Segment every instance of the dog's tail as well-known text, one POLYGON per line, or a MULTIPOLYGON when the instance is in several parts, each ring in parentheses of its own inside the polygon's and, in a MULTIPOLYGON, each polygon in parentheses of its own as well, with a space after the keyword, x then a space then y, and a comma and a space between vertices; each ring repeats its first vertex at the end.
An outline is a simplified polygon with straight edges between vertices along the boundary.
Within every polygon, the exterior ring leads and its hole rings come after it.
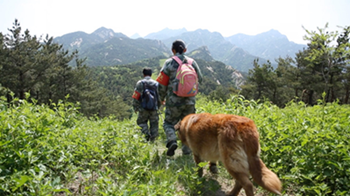
POLYGON ((282 185, 280 180, 277 176, 276 174, 266 167, 262 160, 261 160, 257 154, 249 156, 248 154, 249 169, 254 181, 255 182, 262 187, 267 190, 271 192, 276 194, 281 195, 281 193, 282 185))

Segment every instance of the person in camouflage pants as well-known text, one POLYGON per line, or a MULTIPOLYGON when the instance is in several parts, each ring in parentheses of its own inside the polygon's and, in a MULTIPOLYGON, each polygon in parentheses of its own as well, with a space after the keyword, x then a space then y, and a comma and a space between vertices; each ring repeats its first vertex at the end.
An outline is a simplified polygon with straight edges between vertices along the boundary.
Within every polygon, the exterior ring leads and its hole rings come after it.
POLYGON ((144 78, 143 79, 138 81, 135 87, 134 93, 132 97, 133 98, 133 108, 136 114, 138 111, 137 125, 141 128, 141 132, 144 134, 147 141, 151 141, 153 142, 158 136, 159 121, 158 110, 161 104, 160 100, 159 93, 157 93, 158 97, 157 110, 151 111, 144 109, 141 105, 141 97, 143 90, 144 92, 144 87, 143 83, 146 83, 152 85, 158 85, 158 82, 154 80, 151 78, 152 74, 152 70, 149 68, 144 68, 143 71, 144 78), (150 125, 149 127, 148 125, 148 120, 150 125))
MULTIPOLYGON (((157 79, 159 83, 158 89, 160 97, 162 101, 166 100, 166 104, 165 117, 163 125, 164 130, 166 134, 167 140, 166 148, 168 148, 167 153, 168 156, 173 156, 178 146, 177 143, 177 137, 175 132, 174 125, 180 120, 187 115, 196 112, 195 105, 195 96, 191 97, 180 97, 173 93, 173 89, 176 82, 176 73, 179 65, 176 61, 170 58, 165 61, 163 66, 157 79)), ((181 61, 185 62, 189 57, 185 56, 186 48, 185 43, 181 40, 175 40, 172 45, 172 50, 173 54, 180 58, 181 61)), ((202 79, 202 75, 198 65, 194 59, 192 65, 195 70, 197 74, 199 83, 201 83, 202 79)), ((183 154, 190 154, 191 150, 186 146, 182 144, 182 150, 183 154)))

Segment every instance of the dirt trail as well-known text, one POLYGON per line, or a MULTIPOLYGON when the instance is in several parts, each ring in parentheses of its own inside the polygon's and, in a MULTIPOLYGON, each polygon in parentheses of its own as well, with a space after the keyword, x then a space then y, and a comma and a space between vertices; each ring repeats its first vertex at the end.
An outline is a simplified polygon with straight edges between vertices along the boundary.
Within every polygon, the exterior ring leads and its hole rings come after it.
MULTIPOLYGON (((221 187, 216 191, 215 192, 206 190, 201 191, 203 192, 203 193, 197 196, 225 196, 227 195, 225 194, 230 192, 234 186, 234 180, 232 179, 228 179, 220 176, 220 174, 216 175, 211 174, 207 168, 204 168, 203 173, 203 177, 207 178, 208 182, 208 185, 214 183, 221 187)), ((165 145, 158 141, 158 142, 155 143, 160 154, 162 154, 167 150, 165 146, 165 145)), ((177 157, 183 156, 182 153, 180 145, 179 147, 175 152, 175 156, 167 159, 169 160, 177 159, 175 158, 177 157)), ((255 195, 258 196, 267 196, 269 193, 266 191, 262 193, 257 193, 256 190, 258 189, 255 189, 255 195)), ((246 195, 243 188, 238 196, 244 196, 246 195)), ((186 189, 182 186, 184 185, 179 185, 178 190, 184 190, 186 189)), ((219 173, 224 169, 226 169, 222 166, 220 167, 219 168, 219 173)), ((191 156, 191 160, 192 158, 192 154, 191 156)), ((204 187, 206 187, 205 184, 204 187)), ((186 196, 188 195, 183 195, 186 196)))

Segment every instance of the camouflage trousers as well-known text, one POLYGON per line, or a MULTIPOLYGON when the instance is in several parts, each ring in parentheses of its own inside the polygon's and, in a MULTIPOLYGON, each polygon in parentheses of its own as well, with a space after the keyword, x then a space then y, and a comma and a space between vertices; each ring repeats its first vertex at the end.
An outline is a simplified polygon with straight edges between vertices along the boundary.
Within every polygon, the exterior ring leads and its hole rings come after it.
POLYGON ((158 137, 159 121, 158 111, 150 111, 142 110, 144 111, 139 111, 137 120, 137 124, 140 128, 141 126, 141 131, 145 136, 147 140, 151 140, 151 141, 158 137), (149 126, 148 124, 149 121, 149 126))
MULTIPOLYGON (((195 105, 181 105, 183 106, 170 107, 166 107, 165 113, 165 117, 163 125, 167 140, 167 147, 169 143, 177 140, 177 137, 175 132, 174 125, 180 120, 189 114, 195 113, 196 109, 195 110, 195 105)), ((182 153, 187 154, 191 153, 191 151, 188 146, 182 145, 182 153)))

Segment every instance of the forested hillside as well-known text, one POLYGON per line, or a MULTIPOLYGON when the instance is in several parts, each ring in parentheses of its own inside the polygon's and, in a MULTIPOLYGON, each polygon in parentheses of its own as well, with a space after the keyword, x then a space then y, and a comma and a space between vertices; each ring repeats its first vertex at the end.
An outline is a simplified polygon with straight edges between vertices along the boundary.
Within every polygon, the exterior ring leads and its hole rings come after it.
POLYGON ((127 36, 121 33, 115 33, 113 30, 102 27, 92 33, 88 34, 84 32, 75 32, 69 33, 59 37, 54 38, 54 41, 64 46, 64 48, 70 51, 78 50, 82 51, 96 44, 100 44, 105 42, 113 38, 128 38, 127 36))
MULTIPOLYGON (((144 67, 150 67, 154 71, 152 76, 155 80, 166 58, 163 57, 157 57, 125 65, 96 67, 90 68, 93 74, 92 79, 98 83, 100 87, 106 88, 112 97, 121 97, 124 102, 131 108, 131 96, 133 93, 136 82, 143 78, 142 71, 144 67)), ((203 83, 199 87, 199 93, 207 95, 213 99, 224 100, 229 97, 230 94, 237 91, 236 81, 238 83, 244 81, 243 75, 234 79, 232 75, 235 73, 235 70, 218 61, 214 61, 208 62, 198 58, 197 62, 200 66, 203 77, 203 83)))
POLYGON ((168 57, 170 54, 170 49, 165 47, 165 45, 159 41, 139 38, 140 39, 132 39, 121 33, 115 33, 113 30, 105 28, 100 28, 90 34, 87 34, 83 32, 76 32, 67 34, 60 37, 54 38, 54 42, 64 46, 62 47, 71 52, 75 50, 79 51, 80 57, 86 59, 85 64, 89 66, 100 66, 119 65, 126 64, 146 59, 163 55, 168 57))
POLYGON ((120 97, 110 97, 104 88, 99 87, 98 81, 94 81, 91 76, 91 72, 84 63, 84 60, 80 59, 77 51, 71 52, 64 49, 63 46, 53 42, 53 38, 48 36, 44 39, 35 36, 31 36, 29 30, 23 32, 19 23, 16 19, 13 26, 9 34, 4 35, 0 32, 0 94, 6 97, 8 102, 17 99, 23 100, 29 97, 35 99, 35 103, 51 105, 53 107, 60 102, 66 102, 79 103, 81 112, 87 116, 92 116, 96 115, 100 117, 112 115, 120 119, 127 118, 131 112, 125 102, 122 101, 120 97))
MULTIPOLYGON (((63 47, 71 51, 78 50, 81 58, 86 58, 86 64, 89 66, 94 66, 117 65, 126 64, 162 55, 167 56, 171 56, 171 43, 176 39, 183 39, 186 43, 188 47, 188 53, 201 47, 207 47, 213 58, 226 64, 231 66, 235 69, 242 72, 248 72, 249 69, 253 67, 253 60, 259 57, 250 54, 241 48, 236 46, 225 39, 220 33, 199 29, 195 31, 189 32, 185 29, 175 30, 165 29, 157 33, 151 34, 145 37, 146 39, 141 38, 135 39, 131 39, 120 33, 115 33, 112 29, 101 28, 90 34, 79 32, 71 33, 54 39, 55 43, 63 44, 63 47)), ((259 58, 261 62, 267 62, 263 58, 259 58)))
MULTIPOLYGON (((52 37, 40 38, 30 35, 29 29, 23 32, 18 21, 15 21, 14 25, 9 34, 0 34, 0 54, 1 62, 0 80, 1 88, 0 95, 4 95, 9 102, 15 98, 24 99, 28 96, 35 99, 38 104, 56 104, 60 101, 78 102, 82 113, 88 116, 94 116, 103 117, 111 115, 119 119, 129 118, 132 113, 131 104, 131 96, 136 82, 142 78, 142 67, 149 67, 153 68, 155 79, 167 56, 163 54, 152 58, 147 57, 148 45, 153 44, 165 50, 164 45, 160 41, 141 39, 137 41, 127 38, 112 38, 103 43, 116 48, 125 48, 121 51, 134 55, 133 51, 139 49, 142 54, 138 58, 145 59, 125 64, 116 64, 109 66, 89 67, 85 64, 89 59, 82 59, 79 52, 66 50, 63 46, 54 42, 52 37), (125 50, 131 46, 122 40, 135 44, 134 50, 125 50)), ((307 47, 297 53, 295 58, 279 58, 276 69, 271 63, 252 59, 253 67, 246 76, 228 65, 214 59, 209 48, 204 46, 187 53, 190 57, 195 58, 201 69, 204 76, 204 80, 198 91, 213 100, 225 101, 232 93, 238 93, 249 99, 258 100, 269 100, 280 107, 284 107, 291 101, 295 100, 302 101, 310 105, 317 104, 317 100, 323 100, 327 102, 337 101, 342 104, 348 104, 350 95, 349 36, 349 27, 342 28, 341 32, 329 32, 326 26, 316 31, 307 31, 306 38, 309 42, 307 47)), ((103 47, 99 50, 99 44, 95 44, 91 54, 98 54, 106 52, 103 47)), ((110 54, 99 60, 99 55, 95 55, 96 59, 100 62, 107 58, 118 58, 118 54, 110 54)), ((100 34, 100 38, 112 36, 112 33, 100 34)))
POLYGON ((164 46, 160 41, 143 39, 141 38, 136 40, 128 38, 114 38, 100 44, 96 44, 87 49, 82 51, 81 54, 82 56, 86 56, 86 64, 93 66, 102 66, 119 65, 126 64, 158 56, 169 56, 169 49, 164 46))
POLYGON ((206 47, 214 59, 222 62, 241 72, 247 72, 253 68, 254 60, 258 58, 261 63, 267 63, 267 59, 271 62, 273 67, 277 67, 276 59, 280 57, 283 58, 290 57, 294 58, 296 53, 304 47, 303 45, 292 43, 286 37, 275 30, 270 31, 253 36, 239 34, 224 38, 219 32, 210 32, 207 30, 200 29, 193 31, 188 31, 185 29, 172 30, 167 28, 157 32, 149 34, 143 38, 131 39, 121 33, 115 33, 113 30, 102 27, 90 34, 82 32, 73 32, 54 39, 55 42, 62 44, 64 48, 71 51, 78 50, 80 54, 81 58, 86 58, 85 63, 89 66, 94 66, 117 65, 132 63, 137 61, 162 55, 167 56, 171 55, 170 50, 172 42, 176 39, 183 39, 187 44, 189 52, 202 47, 206 47))
MULTIPOLYGON (((79 58, 80 52, 65 50, 63 46, 54 42, 52 37, 47 37, 42 40, 35 36, 31 36, 27 29, 24 34, 18 21, 15 21, 13 29, 9 30, 11 34, 4 35, 0 34, 0 40, 1 48, 0 52, 1 64, 0 80, 1 88, 0 95, 6 96, 8 103, 17 98, 24 99, 27 97, 34 98, 38 104, 47 104, 53 106, 61 101, 67 101, 80 104, 80 112, 87 116, 92 116, 105 117, 111 115, 118 119, 130 118, 133 112, 131 105, 132 96, 136 82, 142 78, 142 68, 149 67, 153 69, 153 77, 156 78, 164 62, 167 57, 163 55, 152 58, 142 56, 146 59, 132 63, 120 65, 89 67, 85 65, 85 61, 79 58)), ((207 61, 197 58, 197 63, 199 64, 204 77, 203 82, 199 88, 199 92, 208 96, 212 99, 220 100, 224 100, 228 98, 230 94, 236 92, 240 85, 244 82, 244 78, 237 71, 221 62, 210 59, 207 61)), ((148 46, 150 42, 159 42, 155 40, 147 40, 143 39, 137 42, 137 47, 141 50, 148 46)), ((123 42, 118 38, 112 38, 105 42, 105 44, 116 41, 115 46, 121 48, 131 48, 129 47, 124 47, 123 42)), ((207 57, 211 57, 207 50, 195 52, 192 55, 201 55, 207 57)), ((94 53, 98 54, 98 48, 96 48, 94 53)), ((111 57, 118 56, 110 54, 111 57)))

